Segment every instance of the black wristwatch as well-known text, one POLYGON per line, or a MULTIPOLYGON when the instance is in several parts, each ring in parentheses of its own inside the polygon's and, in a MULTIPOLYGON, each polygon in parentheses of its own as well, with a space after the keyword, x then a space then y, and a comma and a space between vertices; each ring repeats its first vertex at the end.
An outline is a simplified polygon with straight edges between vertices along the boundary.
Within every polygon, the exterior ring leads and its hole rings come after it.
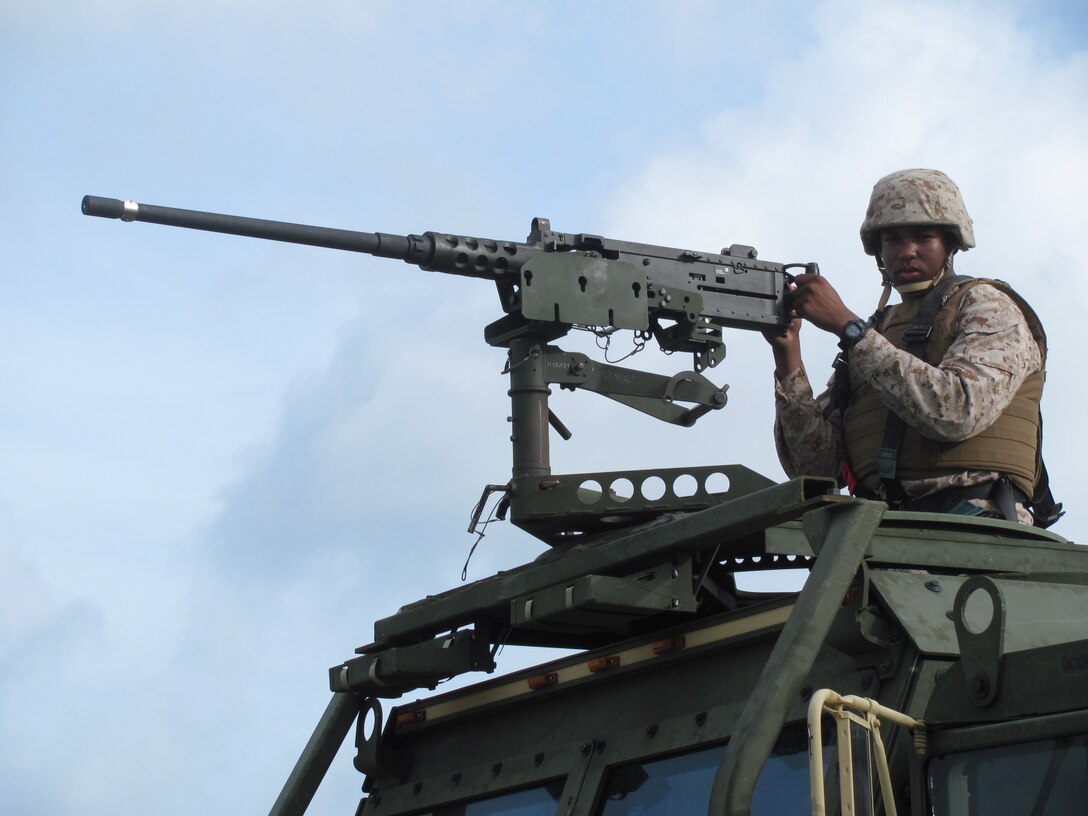
POLYGON ((859 319, 852 319, 845 324, 840 331, 841 340, 838 346, 844 351, 849 350, 860 341, 869 327, 865 322, 859 319))

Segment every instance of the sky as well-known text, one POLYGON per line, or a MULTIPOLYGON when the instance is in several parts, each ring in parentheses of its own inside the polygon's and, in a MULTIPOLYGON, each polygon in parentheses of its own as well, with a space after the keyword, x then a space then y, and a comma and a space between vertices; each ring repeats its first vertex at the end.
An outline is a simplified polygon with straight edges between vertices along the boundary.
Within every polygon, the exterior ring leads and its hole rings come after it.
MULTIPOLYGON (((510 465, 503 353, 482 342, 482 327, 500 315, 493 287, 482 281, 425 273, 400 261, 80 216, 83 194, 368 231, 446 232, 523 241, 533 216, 549 216, 555 229, 709 251, 740 242, 779 262, 817 261, 855 312, 868 314, 879 296, 878 275, 856 236, 873 182, 897 168, 940 167, 961 186, 979 245, 957 261, 958 272, 1008 280, 1038 311, 1050 336, 1044 446, 1054 491, 1070 512, 1053 530, 1087 542, 1079 377, 1083 229, 1088 217, 1088 7, 1079 1, 851 2, 381 2, 9 0, 0 6, 0 382, 0 735, 0 796, 5 812, 34 814, 259 813, 270 807, 328 700, 327 671, 372 638, 372 622, 421 597, 457 585, 471 542, 465 521, 484 484, 506 482, 510 465)), ((771 353, 758 333, 728 332, 727 357, 710 378, 730 385, 728 405, 687 430, 667 426, 590 394, 556 394, 551 405, 575 435, 551 448, 555 473, 737 462, 782 480, 772 441, 771 353)), ((494 525, 468 565, 470 581, 534 558, 544 546, 507 525, 494 525)), ((361 781, 343 750, 310 812, 353 813, 361 781)), ((834 355, 834 340, 809 326, 802 334, 807 367, 819 381, 834 355)), ((648 349, 628 364, 670 373, 690 364, 648 349)))

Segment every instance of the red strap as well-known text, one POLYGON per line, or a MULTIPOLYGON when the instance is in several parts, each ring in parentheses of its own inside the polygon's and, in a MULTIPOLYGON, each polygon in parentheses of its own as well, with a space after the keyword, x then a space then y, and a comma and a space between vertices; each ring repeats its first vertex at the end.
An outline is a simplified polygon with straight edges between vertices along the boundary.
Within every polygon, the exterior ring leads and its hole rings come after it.
POLYGON ((842 482, 844 483, 850 495, 853 496, 856 494, 856 479, 851 469, 848 461, 844 459, 841 464, 841 470, 840 474, 842 482))

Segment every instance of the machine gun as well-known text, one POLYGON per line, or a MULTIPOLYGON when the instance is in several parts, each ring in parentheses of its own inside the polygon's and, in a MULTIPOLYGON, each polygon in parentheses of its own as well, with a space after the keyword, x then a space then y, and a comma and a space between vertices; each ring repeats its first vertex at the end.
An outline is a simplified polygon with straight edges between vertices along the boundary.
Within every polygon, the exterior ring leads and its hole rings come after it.
POLYGON ((424 270, 493 280, 505 315, 485 328, 485 341, 508 350, 513 454, 512 478, 508 484, 484 489, 505 491, 500 518, 508 505, 513 523, 551 544, 590 533, 644 521, 666 510, 695 510, 714 502, 704 483, 711 474, 725 470, 731 482, 753 474, 742 467, 551 475, 548 425, 566 439, 571 434, 548 408, 549 385, 597 392, 664 421, 688 427, 703 415, 726 404, 728 385, 718 388, 702 373, 724 359, 723 327, 765 331, 787 325, 790 268, 818 275, 817 263, 784 264, 760 260, 754 247, 735 244, 715 254, 553 231, 547 218, 534 218, 526 243, 427 232, 407 235, 359 232, 151 205, 87 195, 81 200, 84 214, 325 247, 403 260, 424 270), (654 338, 664 352, 692 352, 694 368, 669 377, 597 362, 582 354, 563 351, 550 343, 575 328, 586 328, 608 338, 617 330, 633 330, 637 345, 654 338), (692 474, 701 486, 692 496, 679 496, 671 486, 678 476, 692 474), (644 486, 655 477, 668 485, 665 496, 648 497, 644 486), (621 482, 637 489, 617 490, 621 482))

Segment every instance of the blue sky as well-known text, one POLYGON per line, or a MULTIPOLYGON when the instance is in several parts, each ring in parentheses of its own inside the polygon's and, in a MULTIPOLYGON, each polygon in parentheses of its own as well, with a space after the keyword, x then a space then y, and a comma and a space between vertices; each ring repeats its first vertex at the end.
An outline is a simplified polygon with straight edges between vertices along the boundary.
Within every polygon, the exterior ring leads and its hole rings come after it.
MULTIPOLYGON (((1088 14, 1083 3, 977 2, 590 3, 190 2, 15 0, 0 7, 0 276, 0 378, 0 731, 16 749, 0 759, 0 794, 12 813, 260 812, 270 806, 328 698, 326 670, 371 638, 373 619, 456 583, 470 543, 464 521, 483 484, 504 481, 509 467, 502 355, 482 343, 482 326, 499 314, 490 286, 361 256, 81 217, 82 194, 392 233, 432 230, 522 240, 534 215, 549 216, 557 229, 708 250, 746 242, 774 261, 817 260, 856 312, 872 309, 880 287, 856 234, 873 181, 901 166, 941 167, 961 185, 980 245, 960 259, 959 271, 1009 280, 1039 311, 1051 340, 1046 409, 1047 457, 1056 491, 1071 510, 1056 531, 1085 542, 1079 392, 1083 229, 1088 220, 1088 14)), ((760 337, 733 332, 715 380, 730 383, 730 405, 688 430, 668 428, 588 394, 558 394, 552 404, 576 436, 552 447, 556 472, 737 461, 781 479, 771 439, 770 353, 760 337)), ((541 547, 505 526, 487 535, 469 566, 473 580, 533 557, 541 547)), ((344 753, 313 812, 353 812, 359 781, 344 753)), ((834 345, 809 328, 804 336, 809 371, 826 371, 834 345)), ((649 350, 633 362, 668 372, 680 363, 649 350)))

